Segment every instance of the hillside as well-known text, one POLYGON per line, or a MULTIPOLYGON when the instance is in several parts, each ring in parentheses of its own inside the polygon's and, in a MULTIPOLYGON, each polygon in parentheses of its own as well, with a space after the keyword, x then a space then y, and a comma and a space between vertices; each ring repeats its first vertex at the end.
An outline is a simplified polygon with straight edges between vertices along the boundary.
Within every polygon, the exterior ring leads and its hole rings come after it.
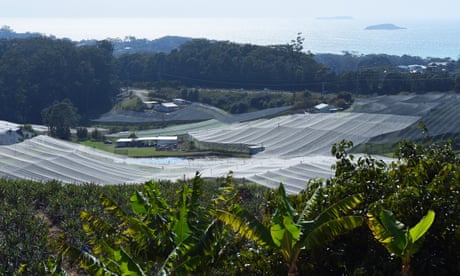
MULTIPOLYGON (((419 122, 423 122, 428 131, 429 136, 436 138, 454 138, 460 134, 460 115, 458 111, 460 104, 460 97, 456 94, 450 94, 430 93, 432 94, 418 95, 414 94, 408 95, 384 96, 374 98, 357 100, 353 106, 352 111, 357 112, 364 112, 374 114, 393 114, 406 115, 411 114, 420 116, 419 122)), ((373 137, 369 142, 374 144, 395 143, 404 139, 416 140, 420 140, 424 138, 423 132, 419 126, 418 122, 409 127, 395 132, 373 137)))
POLYGON ((94 122, 101 123, 162 123, 185 122, 191 122, 204 121, 214 119, 223 122, 228 123, 252 120, 272 116, 286 111, 292 108, 291 106, 280 107, 276 108, 271 108, 254 112, 232 115, 218 108, 208 105, 200 103, 193 103, 185 107, 171 112, 159 112, 153 111, 139 112, 124 110, 111 111, 102 115, 100 118, 93 120, 94 122))

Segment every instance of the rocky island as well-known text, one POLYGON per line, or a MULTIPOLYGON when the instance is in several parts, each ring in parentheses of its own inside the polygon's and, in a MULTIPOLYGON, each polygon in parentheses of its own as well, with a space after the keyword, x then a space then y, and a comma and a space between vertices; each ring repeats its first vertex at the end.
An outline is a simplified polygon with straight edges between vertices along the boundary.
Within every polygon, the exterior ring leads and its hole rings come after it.
POLYGON ((366 30, 394 30, 407 29, 403 27, 402 27, 392 24, 380 24, 376 25, 367 26, 365 29, 366 30))

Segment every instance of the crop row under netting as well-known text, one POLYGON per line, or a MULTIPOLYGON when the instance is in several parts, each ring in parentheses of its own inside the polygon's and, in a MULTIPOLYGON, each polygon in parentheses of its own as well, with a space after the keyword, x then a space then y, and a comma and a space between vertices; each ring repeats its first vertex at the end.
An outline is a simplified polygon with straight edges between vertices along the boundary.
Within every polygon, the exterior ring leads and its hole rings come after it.
POLYGON ((416 116, 404 116, 384 114, 346 113, 312 114, 307 113, 279 117, 268 120, 260 120, 237 124, 233 124, 205 131, 191 132, 190 135, 195 141, 224 144, 238 144, 261 145, 266 150, 258 155, 275 156, 284 158, 317 155, 328 155, 333 144, 343 139, 353 141, 356 145, 366 142, 371 138, 382 134, 397 131, 414 124, 420 118, 416 116))
POLYGON ((284 183, 288 192, 295 193, 304 188, 308 180, 314 178, 328 178, 333 172, 330 167, 336 160, 329 154, 332 144, 343 139, 351 140, 356 144, 367 141, 370 137, 404 128, 417 121, 419 117, 373 114, 343 113, 334 114, 304 114, 283 116, 267 120, 260 120, 243 123, 226 125, 191 133, 194 138, 222 143, 237 143, 262 144, 267 150, 250 158, 220 158, 214 157, 191 159, 176 158, 158 159, 149 158, 141 159, 126 158, 69 142, 61 141, 45 136, 39 136, 14 145, 0 147, 0 177, 32 179, 42 181, 56 179, 66 183, 89 183, 106 184, 141 183, 150 179, 165 179, 172 180, 192 177, 198 171, 205 177, 224 177, 229 171, 233 171, 235 177, 245 179, 269 187, 278 186, 280 182, 284 183))

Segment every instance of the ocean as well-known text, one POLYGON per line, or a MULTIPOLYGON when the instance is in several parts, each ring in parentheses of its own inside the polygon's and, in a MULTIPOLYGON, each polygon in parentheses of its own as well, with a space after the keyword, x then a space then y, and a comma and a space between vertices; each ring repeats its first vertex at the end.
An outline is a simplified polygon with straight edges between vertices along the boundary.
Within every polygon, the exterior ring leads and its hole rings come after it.
POLYGON ((457 60, 460 56, 460 20, 455 21, 396 20, 389 22, 384 22, 371 20, 349 19, 282 18, 127 18, 72 18, 0 18, 0 26, 8 25, 16 32, 37 32, 62 38, 69 38, 73 40, 91 39, 122 38, 129 36, 140 38, 154 39, 169 35, 185 36, 195 38, 203 38, 261 45, 286 44, 295 39, 300 31, 304 39, 304 49, 315 54, 322 53, 332 53, 339 54, 345 51, 355 54, 379 54, 410 55, 424 57, 449 57, 457 60), (406 29, 392 30, 365 30, 365 26, 380 24, 391 23, 406 29))

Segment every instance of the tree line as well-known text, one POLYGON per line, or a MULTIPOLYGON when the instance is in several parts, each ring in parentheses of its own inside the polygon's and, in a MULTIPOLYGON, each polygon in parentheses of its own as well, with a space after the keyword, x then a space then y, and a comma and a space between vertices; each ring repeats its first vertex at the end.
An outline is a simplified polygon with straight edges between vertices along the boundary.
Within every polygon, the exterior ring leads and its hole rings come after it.
POLYGON ((24 39, 0 40, 0 115, 1 119, 22 123, 42 123, 42 111, 56 101, 61 101, 68 99, 78 110, 84 120, 88 119, 97 114, 107 111, 112 105, 112 99, 118 91, 116 80, 115 61, 112 54, 113 49, 111 44, 106 41, 101 41, 94 46, 77 47, 73 42, 66 40, 58 40, 42 37, 24 39))
POLYGON ((455 73, 459 66, 459 62, 450 64, 448 68, 438 67, 430 68, 422 72, 415 72, 402 71, 392 64, 392 60, 379 55, 361 59, 359 69, 337 72, 317 62, 312 54, 303 52, 301 36, 286 45, 260 46, 202 39, 194 39, 182 44, 180 48, 167 53, 142 53, 126 54, 116 58, 113 54, 113 45, 108 41, 99 41, 93 45, 79 45, 69 40, 44 37, 31 37, 22 39, 0 40, 0 118, 20 123, 42 123, 42 111, 57 101, 69 100, 81 116, 81 121, 88 121, 107 111, 112 107, 115 96, 122 86, 144 85, 150 88, 170 86, 196 88, 202 87, 213 88, 251 89, 298 91, 312 91, 325 93, 346 92, 357 94, 387 94, 398 93, 403 91, 421 93, 432 91, 443 91, 460 90, 460 75, 455 73))
POLYGON ((120 80, 128 84, 137 83, 179 83, 186 86, 199 87, 225 87, 230 88, 261 89, 265 88, 292 91, 310 90, 319 92, 332 93, 343 91, 359 94, 392 94, 402 92, 424 93, 434 91, 448 91, 460 89, 460 79, 455 72, 460 67, 460 63, 450 61, 445 65, 441 65, 445 60, 422 71, 416 72, 401 69, 396 65, 403 64, 425 64, 429 62, 421 58, 405 56, 399 57, 383 55, 353 56, 349 54, 342 57, 323 55, 317 58, 311 54, 302 51, 302 40, 298 39, 286 45, 262 46, 239 44, 223 41, 219 42, 202 39, 196 39, 183 44, 180 48, 168 53, 138 53, 119 56, 120 72, 120 80), (349 66, 341 64, 346 62, 349 66), (322 60, 324 64, 317 62, 322 60))

